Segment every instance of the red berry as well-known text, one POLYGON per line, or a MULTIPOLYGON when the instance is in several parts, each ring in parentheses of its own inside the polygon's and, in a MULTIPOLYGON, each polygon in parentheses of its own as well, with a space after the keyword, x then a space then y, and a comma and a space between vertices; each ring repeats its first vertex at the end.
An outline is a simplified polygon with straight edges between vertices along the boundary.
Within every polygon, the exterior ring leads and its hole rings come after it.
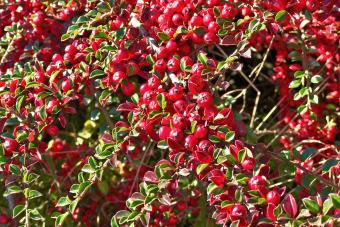
POLYGON ((117 84, 121 82, 123 79, 127 77, 127 76, 124 72, 120 71, 118 71, 114 73, 112 77, 112 79, 113 83, 117 84))
POLYGON ((1 98, 2 103, 6 106, 8 107, 12 107, 15 103, 16 101, 14 97, 10 94, 6 93, 7 94, 4 94, 1 98))
POLYGON ((169 91, 169 99, 172 101, 176 101, 182 99, 184 94, 184 89, 182 87, 178 86, 176 86, 172 87, 169 91))
POLYGON ((180 114, 175 114, 173 117, 172 121, 172 125, 176 128, 178 128, 182 129, 186 127, 188 122, 187 119, 187 118, 180 114))
POLYGON ((254 176, 249 180, 248 185, 251 190, 258 190, 261 186, 265 186, 266 184, 266 183, 263 177, 261 176, 254 176))
POLYGON ((51 113, 56 110, 59 106, 59 104, 58 100, 54 99, 52 99, 47 103, 46 107, 46 111, 47 113, 51 113))
POLYGON ((57 136, 59 133, 59 129, 58 127, 54 125, 49 125, 51 126, 47 126, 46 130, 48 134, 52 137, 57 136))
POLYGON ((280 195, 278 191, 276 190, 271 190, 273 191, 269 191, 266 196, 267 203, 271 203, 275 205, 279 203, 280 201, 280 195))
POLYGON ((63 81, 61 85, 61 88, 63 92, 67 92, 67 91, 71 90, 71 83, 70 79, 67 79, 63 80, 63 81))
POLYGON ((185 147, 190 150, 193 150, 195 146, 196 146, 198 141, 196 137, 192 135, 190 135, 186 137, 185 140, 185 147))
POLYGON ((122 93, 126 96, 130 97, 131 96, 133 95, 135 91, 135 87, 134 83, 133 83, 129 81, 126 82, 121 85, 121 87, 122 93))
POLYGON ((159 138, 162 140, 164 140, 168 138, 170 134, 171 128, 167 126, 161 126, 159 129, 159 138))
POLYGON ((245 219, 246 217, 247 211, 245 207, 243 205, 239 204, 235 204, 230 214, 232 220, 238 220, 245 219))
POLYGON ((208 92, 203 92, 199 94, 197 100, 197 104, 201 107, 205 108, 206 107, 212 106, 213 102, 213 100, 212 95, 208 92))
POLYGON ((178 128, 174 128, 172 129, 171 130, 169 136, 171 139, 179 143, 182 141, 183 141, 184 137, 184 134, 182 130, 178 128))
POLYGON ((167 65, 165 61, 163 60, 165 59, 160 59, 156 61, 154 65, 154 67, 155 71, 162 72, 163 72, 167 69, 167 65))
POLYGON ((9 217, 4 214, 1 214, 0 217, 0 223, 1 225, 5 225, 9 223, 10 220, 9 217))
POLYGON ((160 79, 155 75, 154 75, 148 79, 148 87, 151 89, 156 89, 161 83, 160 79))
POLYGON ((246 157, 242 164, 242 167, 246 170, 251 170, 255 167, 256 163, 254 158, 247 157, 247 159, 246 157))
POLYGON ((206 138, 206 137, 208 133, 208 128, 207 128, 203 125, 198 125, 194 134, 196 138, 197 138, 201 139, 206 138))
POLYGON ((173 73, 178 71, 180 67, 180 62, 179 60, 175 58, 171 58, 168 62, 167 65, 167 69, 168 67, 169 72, 173 72, 173 73))
POLYGON ((5 150, 7 156, 9 156, 17 149, 19 145, 17 141, 13 139, 7 138, 6 138, 3 144, 3 146, 5 150))

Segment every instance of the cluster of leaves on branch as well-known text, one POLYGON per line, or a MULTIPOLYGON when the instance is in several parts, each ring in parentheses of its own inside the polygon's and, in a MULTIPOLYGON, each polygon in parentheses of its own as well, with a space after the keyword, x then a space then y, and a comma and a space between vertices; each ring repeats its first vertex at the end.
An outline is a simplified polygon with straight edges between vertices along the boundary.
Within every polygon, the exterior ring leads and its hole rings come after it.
POLYGON ((0 191, 3 196, 0 200, 0 226, 75 226, 79 223, 85 226, 289 226, 339 226, 340 204, 339 120, 340 70, 338 4, 336 0, 205 0, 53 0, 4 0, 0 5, 0 191))

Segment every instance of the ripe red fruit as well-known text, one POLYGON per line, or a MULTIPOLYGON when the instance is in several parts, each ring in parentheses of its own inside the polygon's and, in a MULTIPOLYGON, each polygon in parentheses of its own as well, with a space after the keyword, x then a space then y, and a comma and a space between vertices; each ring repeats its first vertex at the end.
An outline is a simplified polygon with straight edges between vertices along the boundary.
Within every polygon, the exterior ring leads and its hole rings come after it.
POLYGON ((159 133, 159 138, 162 140, 164 140, 168 138, 170 134, 171 128, 167 126, 161 126, 159 129, 158 135, 159 133))
POLYGON ((182 130, 178 128, 174 128, 172 129, 171 130, 169 135, 169 139, 170 138, 176 142, 181 143, 179 142, 183 141, 184 137, 184 134, 182 130))
POLYGON ((198 141, 196 137, 192 135, 190 135, 186 137, 185 140, 185 147, 190 150, 193 150, 197 144, 198 141))
POLYGON ((209 45, 210 45, 217 42, 218 40, 218 38, 215 33, 209 32, 205 34, 203 38, 205 43, 209 45))
POLYGON ((46 106, 46 111, 47 113, 51 113, 60 106, 59 101, 56 99, 52 99, 50 100, 49 100, 46 106))
POLYGON ((198 145, 198 149, 203 152, 208 152, 209 147, 212 145, 210 141, 208 140, 204 140, 200 141, 198 145))
POLYGON ((203 125, 198 125, 194 134, 196 138, 197 138, 201 139, 206 138, 206 137, 208 133, 208 128, 207 128, 203 125))
POLYGON ((1 214, 0 217, 0 223, 1 225, 5 225, 9 223, 10 220, 9 217, 4 214, 1 214))
POLYGON ((172 121, 172 125, 176 128, 178 128, 182 129, 186 127, 188 122, 187 119, 187 118, 180 114, 175 114, 173 117, 172 121))
POLYGON ((171 40, 169 40, 166 45, 166 49, 167 48, 169 52, 175 52, 177 50, 178 46, 176 42, 177 41, 171 40))
POLYGON ((235 204, 230 214, 231 219, 234 220, 238 220, 245 219, 247 212, 246 208, 243 205, 239 204, 235 204))
POLYGON ((17 149, 19 145, 17 141, 13 139, 7 138, 6 138, 3 144, 3 146, 5 150, 7 156, 9 156, 17 149))
POLYGON ((217 22, 213 21, 209 23, 208 28, 209 32, 213 33, 217 33, 220 27, 217 22))
POLYGON ((194 28, 194 27, 198 27, 203 25, 203 18, 197 15, 195 15, 190 19, 189 23, 189 27, 194 28))
POLYGON ((6 93, 8 94, 4 94, 1 99, 1 101, 4 105, 8 107, 12 107, 15 103, 16 102, 14 97, 10 94, 6 93))
POLYGON ((280 201, 280 195, 278 191, 276 190, 271 190, 273 191, 269 191, 266 196, 266 199, 267 203, 271 203, 275 205, 279 203, 280 201))
POLYGON ((183 23, 184 18, 182 14, 178 13, 177 13, 173 15, 172 18, 172 22, 177 26, 182 25, 183 23))
POLYGON ((175 58, 171 58, 168 62, 167 65, 167 69, 168 67, 169 72, 173 72, 173 73, 178 71, 180 67, 180 62, 179 60, 175 58))
POLYGON ((124 72, 120 71, 118 71, 114 73, 112 77, 112 79, 113 83, 117 84, 121 82, 123 79, 127 77, 127 76, 124 72))
POLYGON ((251 170, 255 167, 256 163, 254 158, 247 157, 247 159, 246 157, 242 164, 242 167, 246 170, 251 170))
POLYGON ((164 59, 160 59, 156 61, 154 65, 154 67, 155 71, 162 72, 164 72, 167 68, 167 64, 164 59))
POLYGON ((211 93, 207 92, 203 92, 199 94, 197 100, 197 104, 201 107, 205 108, 211 106, 213 103, 213 99, 211 93))
POLYGON ((173 105, 174 108, 177 113, 184 113, 184 110, 185 112, 187 106, 187 102, 185 102, 185 101, 181 99, 182 100, 177 100, 173 105))
POLYGON ((121 87, 122 93, 126 96, 130 97, 131 96, 135 93, 135 87, 134 83, 133 83, 129 81, 126 82, 121 85, 121 87))
POLYGON ((44 83, 46 78, 45 74, 41 71, 38 71, 35 75, 35 80, 39 83, 44 83))
POLYGON ((161 84, 161 80, 155 75, 154 75, 148 79, 148 87, 151 89, 155 89, 161 84))
POLYGON ((172 87, 169 91, 169 98, 171 101, 175 101, 179 100, 183 98, 184 90, 182 87, 178 86, 176 86, 172 87))
POLYGON ((49 125, 51 126, 47 126, 46 130, 48 134, 52 137, 57 136, 59 133, 59 129, 58 127, 54 125, 49 125))
POLYGON ((63 92, 67 92, 67 91, 71 90, 71 83, 70 79, 67 79, 63 80, 63 81, 61 85, 61 88, 63 92))
POLYGON ((249 180, 248 185, 251 190, 257 190, 261 187, 259 186, 265 186, 266 184, 266 183, 263 177, 261 176, 254 176, 249 180))
POLYGON ((176 204, 176 208, 180 211, 184 211, 187 207, 186 203, 184 201, 180 201, 176 204))

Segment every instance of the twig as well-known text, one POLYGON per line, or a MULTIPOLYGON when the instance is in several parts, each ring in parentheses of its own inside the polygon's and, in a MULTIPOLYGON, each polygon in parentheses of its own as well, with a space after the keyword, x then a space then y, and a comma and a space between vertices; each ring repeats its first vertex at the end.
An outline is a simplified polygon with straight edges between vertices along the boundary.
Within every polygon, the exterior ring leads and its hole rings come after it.
MULTIPOLYGON (((112 130, 114 127, 114 125, 110 118, 110 116, 106 109, 102 106, 100 102, 95 98, 95 103, 96 101, 97 106, 101 112, 103 114, 106 121, 112 130)), ((95 92, 93 85, 91 84, 89 88, 91 92, 94 96, 95 92)))
POLYGON ((133 183, 130 190, 129 197, 130 197, 133 191, 139 177, 139 173, 145 159, 147 155, 153 148, 155 144, 154 142, 150 141, 147 146, 145 151, 141 159, 140 164, 136 172, 136 175, 135 175, 133 183))

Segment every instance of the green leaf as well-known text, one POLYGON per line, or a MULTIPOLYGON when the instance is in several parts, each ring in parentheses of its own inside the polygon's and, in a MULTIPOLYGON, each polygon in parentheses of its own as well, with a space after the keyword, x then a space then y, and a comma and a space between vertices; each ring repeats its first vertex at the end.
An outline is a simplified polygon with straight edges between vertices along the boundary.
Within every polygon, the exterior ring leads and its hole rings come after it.
POLYGON ((106 2, 102 2, 104 1, 100 2, 97 6, 98 7, 96 7, 99 12, 104 12, 102 13, 106 12, 109 12, 111 9, 110 5, 106 2))
POLYGON ((235 132, 234 131, 230 131, 226 133, 225 136, 225 141, 228 142, 232 141, 233 140, 235 136, 235 132))
POLYGON ((95 170, 90 164, 85 164, 82 169, 83 172, 90 173, 95 173, 96 172, 96 168, 95 170))
POLYGON ((221 141, 222 140, 218 137, 214 135, 210 135, 212 136, 209 136, 209 141, 211 141, 213 143, 220 143, 221 141))
POLYGON ((315 214, 319 212, 320 208, 317 202, 313 200, 308 198, 304 198, 303 200, 302 198, 303 203, 305 206, 310 212, 315 214))
POLYGON ((151 54, 149 54, 150 55, 147 55, 146 59, 152 66, 155 62, 151 54))
POLYGON ((168 149, 168 146, 167 141, 163 140, 162 140, 158 142, 157 145, 158 148, 164 150, 164 149, 168 149))
POLYGON ((209 165, 210 164, 202 164, 198 165, 196 169, 196 173, 199 174, 203 172, 205 168, 206 169, 209 165))
POLYGON ((21 107, 23 102, 25 98, 25 96, 23 95, 21 96, 19 96, 16 101, 16 105, 15 106, 17 111, 20 112, 21 107))
POLYGON ((158 32, 157 35, 162 42, 167 41, 169 40, 169 36, 166 34, 162 32, 158 32))
POLYGON ((208 186, 207 191, 208 195, 212 193, 217 189, 218 189, 218 186, 216 184, 212 183, 211 182, 208 186))
POLYGON ((109 36, 105 33, 103 32, 97 32, 96 34, 95 32, 94 38, 100 38, 105 39, 109 36))
POLYGON ((206 55, 202 53, 199 53, 198 55, 198 59, 202 64, 207 65, 207 63, 208 59, 206 55))
POLYGON ((334 158, 332 159, 327 160, 325 163, 324 163, 322 171, 324 172, 328 172, 333 166, 336 166, 339 161, 340 160, 338 160, 334 158))
POLYGON ((246 156, 246 151, 247 150, 243 149, 239 151, 238 154, 238 159, 240 163, 244 163, 243 162, 246 156))
POLYGON ((16 185, 15 185, 8 187, 6 191, 3 195, 4 197, 8 197, 7 196, 12 194, 19 193, 22 191, 20 187, 16 185))
POLYGON ((41 85, 37 82, 30 82, 28 83, 27 84, 25 88, 26 89, 39 86, 41 85))
POLYGON ((122 28, 119 28, 116 32, 115 36, 116 40, 120 40, 124 38, 126 32, 126 28, 124 27, 120 27, 122 28))
POLYGON ((275 21, 277 22, 281 22, 285 20, 287 13, 287 11, 283 10, 279 11, 275 16, 275 21))
POLYGON ((308 95, 308 88, 306 87, 304 87, 300 89, 299 92, 300 96, 303 97, 308 95))
POLYGON ((311 78, 311 82, 315 84, 316 84, 320 83, 323 79, 323 77, 319 75, 315 75, 311 78))
POLYGON ((119 227, 119 225, 118 224, 115 216, 114 215, 111 219, 111 227, 119 227))
POLYGON ((71 202, 71 200, 67 197, 63 197, 59 198, 59 199, 57 203, 56 207, 62 207, 70 204, 71 202))
POLYGON ((25 206, 23 205, 18 205, 13 209, 12 216, 14 218, 16 217, 25 210, 25 206))
POLYGON ((16 175, 20 175, 21 172, 19 167, 17 165, 11 164, 10 164, 9 168, 10 172, 16 175))
POLYGON ((67 212, 58 216, 57 217, 55 223, 56 226, 61 226, 65 220, 66 218, 69 214, 69 212, 67 212))
POLYGON ((73 214, 76 208, 79 201, 78 197, 77 199, 76 199, 70 203, 69 207, 69 211, 73 214))
POLYGON ((308 148, 305 148, 301 156, 301 161, 304 161, 308 159, 309 157, 317 152, 317 149, 310 147, 306 147, 308 148))
POLYGON ((260 23, 260 21, 256 19, 254 20, 253 20, 249 23, 248 28, 249 31, 252 31, 257 28, 260 23))
POLYGON ((297 109, 298 113, 302 115, 303 114, 308 110, 307 106, 305 105, 300 105, 297 109))
POLYGON ((93 71, 92 71, 90 75, 90 78, 93 79, 97 78, 106 74, 105 73, 103 70, 97 69, 93 71))
POLYGON ((332 200, 329 198, 328 198, 324 201, 323 206, 323 211, 322 209, 323 215, 327 215, 327 214, 333 206, 332 200))
POLYGON ((300 79, 304 77, 305 73, 302 71, 296 71, 294 74, 294 78, 296 78, 300 79))
POLYGON ((43 216, 41 215, 37 209, 32 209, 34 210, 30 210, 29 215, 31 219, 36 220, 44 220, 43 216))
POLYGON ((163 93, 159 93, 157 96, 157 101, 160 107, 164 110, 166 108, 167 104, 166 98, 165 97, 163 93))
POLYGON ((40 191, 34 190, 30 190, 28 196, 29 200, 30 199, 36 198, 42 196, 42 193, 38 192, 40 191))
POLYGON ((64 34, 61 36, 61 41, 65 41, 70 38, 70 34, 68 33, 64 34))
POLYGON ((288 85, 290 86, 288 87, 293 89, 299 87, 301 84, 301 80, 295 80, 291 81, 292 82, 288 85))
POLYGON ((330 194, 330 197, 334 207, 337 209, 340 209, 340 196, 336 194, 330 194))

